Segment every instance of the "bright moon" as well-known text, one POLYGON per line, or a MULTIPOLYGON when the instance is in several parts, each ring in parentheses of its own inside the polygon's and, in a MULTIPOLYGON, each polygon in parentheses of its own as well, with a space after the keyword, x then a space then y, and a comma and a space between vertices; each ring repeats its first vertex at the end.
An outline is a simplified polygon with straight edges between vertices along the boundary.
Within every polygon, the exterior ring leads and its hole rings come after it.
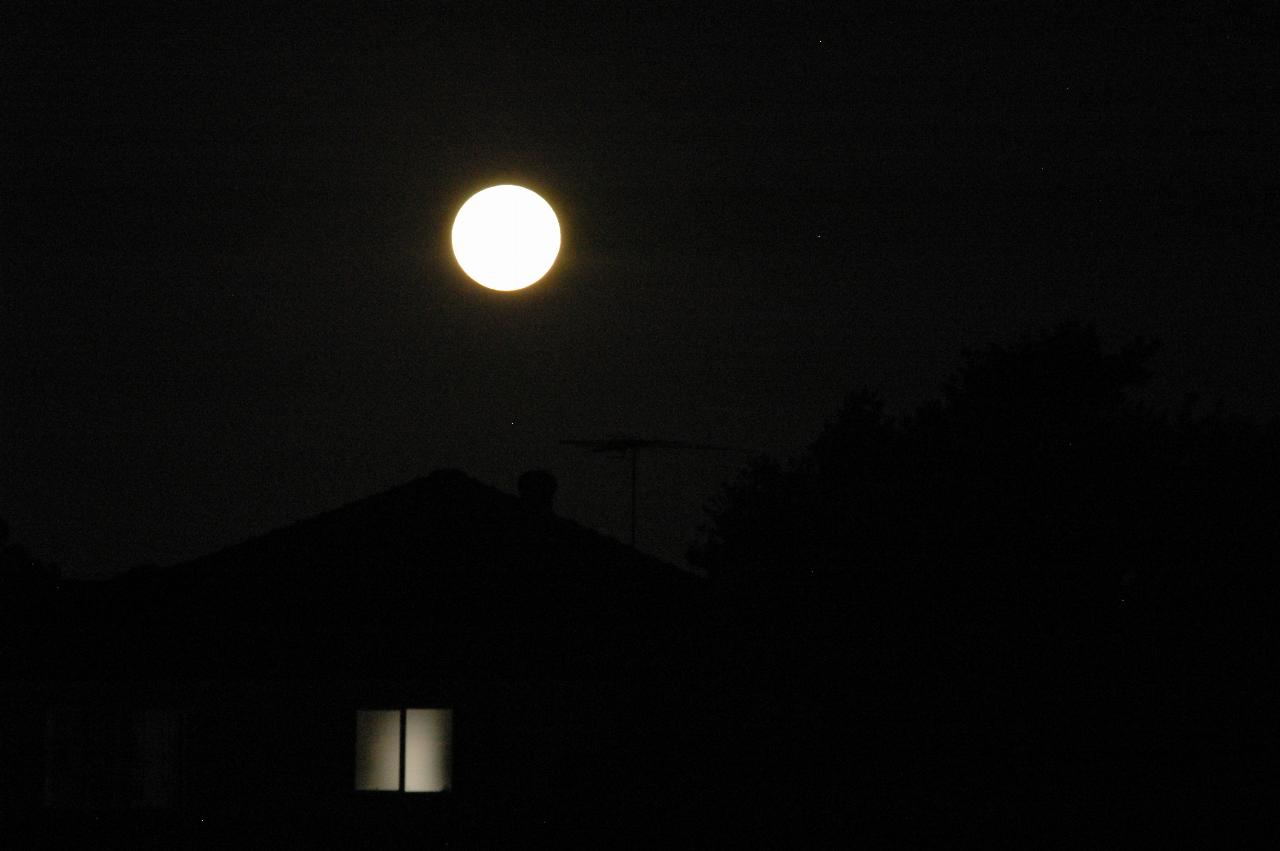
POLYGON ((493 290, 510 291, 525 288, 539 280, 549 271, 559 252, 561 236, 557 218, 549 203, 532 191, 516 185, 499 185, 482 190, 467 200, 457 213, 452 230, 452 245, 456 259, 465 273, 478 283, 493 290))

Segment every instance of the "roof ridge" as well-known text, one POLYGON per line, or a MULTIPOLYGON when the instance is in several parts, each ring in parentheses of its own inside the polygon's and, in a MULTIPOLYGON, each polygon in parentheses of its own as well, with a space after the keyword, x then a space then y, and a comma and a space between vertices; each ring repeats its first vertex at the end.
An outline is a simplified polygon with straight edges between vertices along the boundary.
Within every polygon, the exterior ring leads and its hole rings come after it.
MULTIPOLYGON (((438 468, 425 475, 269 530, 199 556, 158 569, 156 575, 176 579, 219 578, 251 566, 243 562, 259 562, 275 547, 287 548, 299 545, 323 546, 326 537, 350 538, 353 532, 377 528, 379 516, 389 528, 397 529, 396 516, 427 506, 431 500, 452 494, 471 495, 469 516, 480 520, 485 513, 474 509, 487 505, 499 508, 501 513, 527 513, 521 498, 477 479, 458 468, 438 468)), ((556 538, 561 544, 574 537, 592 546, 612 550, 617 563, 629 562, 646 569, 695 576, 693 572, 631 547, 617 539, 562 515, 540 515, 538 521, 557 531, 556 538)))

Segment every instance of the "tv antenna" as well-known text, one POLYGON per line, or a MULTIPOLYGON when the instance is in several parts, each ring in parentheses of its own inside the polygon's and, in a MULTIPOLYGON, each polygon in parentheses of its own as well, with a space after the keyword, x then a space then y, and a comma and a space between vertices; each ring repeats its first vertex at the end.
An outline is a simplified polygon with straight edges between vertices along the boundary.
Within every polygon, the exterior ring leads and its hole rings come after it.
POLYGON ((688 442, 656 439, 648 439, 626 436, 617 436, 599 440, 561 440, 560 444, 584 447, 594 452, 629 456, 630 468, 630 546, 636 548, 637 458, 640 449, 653 449, 709 451, 745 451, 738 447, 692 443, 688 442))

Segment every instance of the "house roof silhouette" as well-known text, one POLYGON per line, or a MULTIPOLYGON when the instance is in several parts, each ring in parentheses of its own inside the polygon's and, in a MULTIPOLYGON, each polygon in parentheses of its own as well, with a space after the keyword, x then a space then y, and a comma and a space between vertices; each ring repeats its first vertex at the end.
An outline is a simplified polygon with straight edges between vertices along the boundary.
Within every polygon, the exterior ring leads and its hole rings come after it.
POLYGON ((122 613, 108 632, 114 636, 84 658, 86 664, 126 677, 196 678, 363 677, 605 677, 641 671, 680 656, 704 588, 698 577, 556 515, 541 501, 509 495, 452 469, 438 472, 183 564, 116 579, 107 608, 122 613))

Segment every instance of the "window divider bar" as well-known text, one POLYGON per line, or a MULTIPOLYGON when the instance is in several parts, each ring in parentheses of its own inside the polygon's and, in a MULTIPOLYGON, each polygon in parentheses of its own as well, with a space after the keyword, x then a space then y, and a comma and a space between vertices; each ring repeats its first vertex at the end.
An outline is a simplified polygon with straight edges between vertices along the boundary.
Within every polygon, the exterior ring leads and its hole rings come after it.
POLYGON ((407 727, 406 720, 407 710, 404 708, 399 708, 399 786, 398 791, 402 793, 405 791, 406 755, 406 739, 407 727))

